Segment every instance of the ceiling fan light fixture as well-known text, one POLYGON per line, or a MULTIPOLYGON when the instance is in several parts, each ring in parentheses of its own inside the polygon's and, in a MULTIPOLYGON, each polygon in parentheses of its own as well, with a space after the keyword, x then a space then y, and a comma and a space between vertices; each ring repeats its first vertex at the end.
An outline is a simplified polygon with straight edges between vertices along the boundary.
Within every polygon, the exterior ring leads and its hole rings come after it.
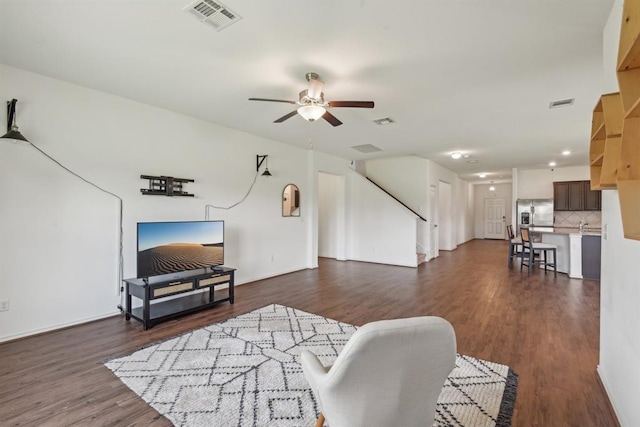
POLYGON ((304 119, 310 122, 315 121, 319 119, 325 114, 326 110, 324 107, 316 105, 306 105, 298 108, 297 111, 304 119))

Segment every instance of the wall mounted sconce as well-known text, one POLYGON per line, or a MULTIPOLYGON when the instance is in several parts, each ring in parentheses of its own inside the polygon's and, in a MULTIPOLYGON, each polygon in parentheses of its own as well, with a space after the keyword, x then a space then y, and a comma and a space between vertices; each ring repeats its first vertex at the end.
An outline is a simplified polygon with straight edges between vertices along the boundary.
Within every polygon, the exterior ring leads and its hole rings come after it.
POLYGON ((15 123, 15 107, 18 99, 14 99, 11 101, 7 101, 7 133, 0 138, 5 139, 21 140, 22 141, 29 142, 19 131, 18 127, 15 123))
POLYGON ((489 187, 489 191, 493 192, 497 189, 496 188, 493 184, 493 181, 491 181, 491 186, 489 187))
POLYGON ((262 176, 272 176, 268 169, 268 155, 257 155, 256 158, 256 172, 259 172, 259 169, 262 164, 262 163, 266 161, 265 171, 262 174, 262 176))

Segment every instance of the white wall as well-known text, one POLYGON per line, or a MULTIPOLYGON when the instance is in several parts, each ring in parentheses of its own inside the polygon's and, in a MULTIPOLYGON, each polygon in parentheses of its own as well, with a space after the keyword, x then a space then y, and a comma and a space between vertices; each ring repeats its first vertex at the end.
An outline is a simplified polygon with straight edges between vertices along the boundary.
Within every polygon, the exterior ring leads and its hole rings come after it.
MULTIPOLYGON (((338 216, 337 251, 337 260, 346 259, 407 266, 417 266, 416 245, 417 217, 403 206, 384 193, 355 170, 349 161, 311 150, 307 153, 311 166, 308 172, 311 183, 310 197, 313 203, 319 202, 322 184, 325 174, 334 175, 339 181, 336 199, 338 216)), ((312 210, 312 214, 317 216, 309 221, 308 228, 311 244, 309 264, 316 267, 320 242, 318 222, 320 213, 312 210)))
POLYGON ((349 184, 348 198, 350 221, 350 236, 348 248, 348 259, 371 262, 417 267, 416 240, 417 221, 421 221, 415 215, 356 172, 352 172, 349 176, 349 184))
POLYGON ((519 169, 517 172, 517 198, 521 199, 534 198, 553 198, 553 182, 566 181, 590 180, 589 166, 578 166, 576 167, 550 168, 529 170, 519 169))
POLYGON ((489 189, 490 185, 480 184, 474 186, 475 190, 475 198, 474 202, 476 215, 475 216, 475 238, 480 239, 484 239, 485 221, 484 212, 485 199, 490 199, 501 198, 505 199, 506 210, 505 208, 506 224, 511 224, 512 217, 511 205, 512 207, 512 185, 508 183, 504 184, 494 184, 495 191, 490 191, 489 189))
MULTIPOLYGON (((474 238, 474 205, 473 186, 460 178, 453 172, 430 160, 412 156, 407 156, 391 159, 375 159, 366 161, 366 175, 372 179, 418 213, 427 219, 427 223, 449 221, 451 226, 446 236, 440 239, 439 245, 440 249, 449 250, 455 249, 458 245, 474 238), (451 185, 451 207, 447 218, 431 218, 429 203, 429 189, 432 184, 438 189, 440 181, 451 185)), ((418 237, 418 247, 425 252, 430 247, 429 226, 423 225, 418 237)))
MULTIPOLYGON (((604 384, 619 420, 623 426, 640 426, 640 406, 638 402, 640 378, 640 334, 638 330, 640 323, 640 277, 638 273, 637 263, 640 258, 640 241, 624 239, 617 190, 604 190, 602 197, 602 214, 603 232, 602 251, 601 292, 600 362, 598 372, 604 384)), ((604 76, 602 93, 618 92, 618 87, 615 73, 618 43, 622 14, 622 0, 616 0, 611 14, 603 34, 604 50, 604 76)))
MULTIPOLYGON (((371 179, 424 218, 427 218, 428 201, 427 170, 428 164, 426 159, 413 156, 405 156, 396 158, 366 160, 365 176, 371 179)), ((418 225, 418 230, 416 238, 417 252, 426 254, 428 246, 428 226, 422 221, 418 225)))
MULTIPOLYGON (((313 218, 314 201, 306 195, 313 194, 309 172, 311 163, 307 151, 132 101, 5 66, 0 64, 0 99, 18 98, 17 121, 23 134, 38 147, 78 174, 123 198, 123 243, 124 277, 136 277, 136 225, 137 221, 200 220, 205 218, 205 204, 228 206, 241 200, 255 178, 255 154, 268 154, 271 178, 259 177, 246 201, 229 211, 210 209, 210 218, 225 220, 225 264, 238 268, 236 279, 241 283, 309 267, 310 242, 307 225, 313 218), (196 179, 184 189, 195 194, 195 198, 140 195, 140 188, 147 188, 148 181, 140 179, 140 174, 161 175, 196 179), (302 217, 284 219, 281 214, 281 192, 287 183, 295 183, 301 190, 302 217)), ((10 312, 0 312, 0 341, 113 314, 118 303, 118 201, 66 172, 29 145, 3 140, 0 144, 0 285, 0 299, 10 299, 10 312)))
POLYGON ((366 175, 420 215, 426 218, 428 199, 427 172, 428 160, 414 156, 403 157, 384 159, 374 159, 366 161, 366 175))

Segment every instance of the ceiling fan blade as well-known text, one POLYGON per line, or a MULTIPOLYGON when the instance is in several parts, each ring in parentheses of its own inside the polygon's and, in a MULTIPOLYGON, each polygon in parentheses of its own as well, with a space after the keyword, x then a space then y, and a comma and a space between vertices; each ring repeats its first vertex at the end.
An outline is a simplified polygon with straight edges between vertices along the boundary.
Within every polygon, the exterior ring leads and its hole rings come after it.
POLYGON ((343 123, 333 115, 327 111, 326 111, 322 117, 324 119, 328 122, 333 126, 335 127, 340 125, 343 123))
POLYGON ((327 103, 329 107, 345 107, 366 108, 374 108, 374 101, 332 101, 327 103))
POLYGON ((296 102, 295 101, 285 100, 274 99, 256 98, 249 98, 250 101, 258 101, 277 102, 288 103, 292 104, 296 104, 296 102))
POLYGON ((295 110, 282 117, 281 117, 273 122, 275 123, 281 123, 286 120, 296 115, 297 114, 297 110, 295 110))

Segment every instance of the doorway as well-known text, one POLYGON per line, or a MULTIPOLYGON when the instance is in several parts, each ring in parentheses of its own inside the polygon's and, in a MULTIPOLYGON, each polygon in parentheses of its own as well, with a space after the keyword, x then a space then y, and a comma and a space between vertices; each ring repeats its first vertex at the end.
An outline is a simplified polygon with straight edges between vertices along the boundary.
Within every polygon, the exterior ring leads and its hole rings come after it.
POLYGON ((346 260, 346 241, 345 202, 345 181, 343 176, 320 172, 318 173, 318 256, 342 260, 346 260))
POLYGON ((505 199, 497 198, 493 198, 489 199, 485 199, 484 206, 484 239, 505 239, 506 203, 505 199))
POLYGON ((438 206, 438 249, 449 250, 453 250, 454 248, 452 241, 452 191, 451 184, 443 181, 439 181, 437 194, 438 206))

